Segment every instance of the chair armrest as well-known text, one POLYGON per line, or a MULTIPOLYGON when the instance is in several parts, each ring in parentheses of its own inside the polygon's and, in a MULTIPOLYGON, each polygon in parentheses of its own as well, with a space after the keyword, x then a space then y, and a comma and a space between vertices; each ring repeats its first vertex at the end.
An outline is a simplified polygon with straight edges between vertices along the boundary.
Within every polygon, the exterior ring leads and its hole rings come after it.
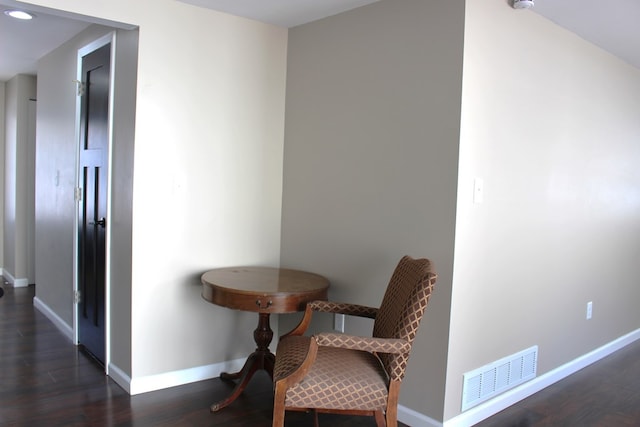
POLYGON ((408 341, 403 339, 387 338, 363 337, 345 334, 331 333, 321 333, 313 336, 320 347, 324 346, 351 349, 379 353, 402 354, 408 353, 411 349, 411 345, 408 341))
POLYGON ((375 319, 379 308, 365 306, 356 304, 332 302, 333 301, 323 301, 319 300, 308 303, 308 306, 314 311, 343 314, 348 315, 375 319))
POLYGON ((273 378, 275 382, 275 394, 283 403, 287 388, 303 379, 315 361, 318 350, 318 346, 316 341, 307 337, 301 337, 295 336, 282 341, 278 346, 278 362, 274 368, 273 378))
POLYGON ((282 338, 289 336, 298 336, 304 334, 310 324, 313 312, 322 312, 343 314, 374 319, 378 311, 378 308, 369 307, 361 305, 345 303, 340 303, 328 301, 317 300, 307 303, 303 317, 296 327, 281 337, 282 338))

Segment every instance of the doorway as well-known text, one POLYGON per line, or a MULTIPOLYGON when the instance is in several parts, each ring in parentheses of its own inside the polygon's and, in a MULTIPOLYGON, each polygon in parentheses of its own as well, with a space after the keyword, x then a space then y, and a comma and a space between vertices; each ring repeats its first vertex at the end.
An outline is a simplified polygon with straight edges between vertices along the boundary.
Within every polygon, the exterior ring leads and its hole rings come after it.
POLYGON ((111 89, 112 85, 111 48, 111 36, 107 36, 78 51, 79 74, 78 79, 79 114, 78 139, 78 184, 77 273, 76 295, 77 309, 77 339, 79 344, 104 366, 107 365, 108 320, 107 293, 108 289, 106 248, 108 227, 109 161, 109 152, 111 144, 111 89))

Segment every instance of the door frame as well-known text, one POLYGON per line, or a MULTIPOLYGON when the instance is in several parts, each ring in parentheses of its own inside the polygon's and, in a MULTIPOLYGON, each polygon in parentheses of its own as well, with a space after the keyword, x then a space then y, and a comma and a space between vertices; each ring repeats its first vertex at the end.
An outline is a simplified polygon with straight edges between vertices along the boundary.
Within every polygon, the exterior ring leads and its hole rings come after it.
MULTIPOLYGON (((116 32, 112 31, 77 50, 77 66, 75 82, 80 92, 82 77, 82 58, 88 54, 106 45, 111 43, 110 54, 109 100, 108 109, 108 135, 107 158, 107 218, 111 218, 112 184, 112 175, 113 117, 115 69, 116 32)), ((82 101, 80 96, 76 96, 75 150, 76 154, 75 165, 75 187, 74 201, 75 209, 73 239, 73 336, 74 344, 79 344, 79 326, 78 321, 79 315, 78 311, 80 306, 77 297, 80 287, 78 270, 79 266, 78 260, 79 254, 79 217, 81 190, 80 156, 81 146, 81 107, 82 101)), ((110 264, 111 228, 109 222, 105 234, 105 357, 104 364, 105 374, 109 375, 111 331, 110 325, 111 309, 110 286, 110 264)))

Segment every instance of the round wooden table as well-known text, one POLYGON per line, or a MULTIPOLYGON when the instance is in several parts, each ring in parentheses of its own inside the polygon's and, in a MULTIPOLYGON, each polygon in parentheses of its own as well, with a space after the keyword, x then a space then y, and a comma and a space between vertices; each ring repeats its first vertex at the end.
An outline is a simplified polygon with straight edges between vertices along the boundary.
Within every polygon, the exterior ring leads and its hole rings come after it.
POLYGON ((306 303, 315 300, 326 300, 330 281, 319 275, 308 272, 288 269, 264 267, 230 267, 211 270, 202 275, 201 280, 203 286, 202 297, 211 303, 228 308, 259 313, 258 325, 253 335, 258 348, 247 359, 242 369, 235 373, 222 373, 220 377, 224 380, 239 380, 231 395, 227 398, 211 405, 211 411, 215 412, 229 405, 238 397, 254 374, 260 369, 265 369, 272 378, 275 356, 269 349, 273 336, 269 321, 270 313, 291 313, 305 310, 306 303))

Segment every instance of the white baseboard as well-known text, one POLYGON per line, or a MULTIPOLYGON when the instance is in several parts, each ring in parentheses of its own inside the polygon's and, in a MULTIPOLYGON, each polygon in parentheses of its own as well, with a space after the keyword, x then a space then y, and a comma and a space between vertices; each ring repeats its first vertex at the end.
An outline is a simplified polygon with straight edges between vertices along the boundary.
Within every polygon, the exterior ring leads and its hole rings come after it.
POLYGON ((107 375, 110 377, 121 387, 128 393, 131 394, 130 387, 131 382, 131 378, 122 370, 117 366, 112 363, 110 363, 108 367, 107 375))
POLYGON ((51 321, 69 340, 74 341, 74 335, 73 328, 69 325, 61 318, 49 307, 36 296, 33 299, 33 306, 37 309, 51 321))
MULTIPOLYGON (((440 424, 444 427, 469 427, 497 413, 547 387, 623 348, 640 338, 640 329, 636 330, 567 363, 551 371, 500 395, 440 424)), ((413 427, 426 426, 430 427, 434 424, 418 423, 409 425, 413 427)))
POLYGON ((29 282, 27 278, 22 278, 18 279, 15 279, 13 283, 13 287, 19 288, 20 287, 27 287, 29 286, 29 282))
POLYGON ((23 287, 28 287, 29 283, 28 279, 26 278, 15 278, 7 271, 3 269, 2 272, 3 276, 6 280, 11 286, 16 288, 23 287))
POLYGON ((13 283, 15 280, 11 273, 10 274, 7 270, 3 269, 3 276, 5 280, 9 285, 13 285, 13 283))
MULTIPOLYGON (((209 379, 219 377, 222 372, 232 372, 239 371, 242 367, 246 359, 243 358, 234 360, 181 370, 154 375, 136 378, 133 379, 117 366, 113 364, 109 364, 108 371, 108 375, 122 388, 132 395, 163 389, 209 379)), ((35 296, 33 300, 34 307, 44 315, 68 338, 73 342, 74 338, 73 328, 70 326, 42 301, 35 296)))
MULTIPOLYGON (((232 372, 239 371, 242 367, 246 359, 243 358, 234 360, 176 371, 142 377, 132 378, 127 377, 121 370, 113 373, 119 376, 117 380, 114 375, 113 379, 132 395, 139 394, 172 387, 209 379, 219 377, 222 372, 232 372), (128 384, 122 385, 119 381, 128 382, 128 384)), ((110 377, 112 373, 110 369, 110 374, 110 377)))
POLYGON ((423 414, 406 407, 399 405, 398 408, 398 421, 399 421, 409 426, 416 427, 443 427, 442 422, 433 419, 423 414))

